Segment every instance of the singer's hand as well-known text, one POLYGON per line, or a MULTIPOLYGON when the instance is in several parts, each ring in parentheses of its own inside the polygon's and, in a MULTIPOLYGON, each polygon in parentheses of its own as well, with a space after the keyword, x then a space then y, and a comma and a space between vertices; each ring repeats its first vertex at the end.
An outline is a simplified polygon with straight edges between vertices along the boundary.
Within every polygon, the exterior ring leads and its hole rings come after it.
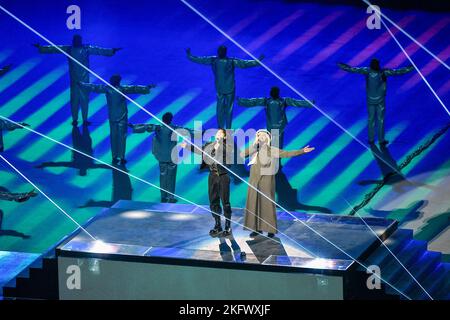
POLYGON ((302 149, 304 153, 308 153, 313 151, 314 150, 316 149, 313 147, 309 147, 309 145, 307 146, 302 149))

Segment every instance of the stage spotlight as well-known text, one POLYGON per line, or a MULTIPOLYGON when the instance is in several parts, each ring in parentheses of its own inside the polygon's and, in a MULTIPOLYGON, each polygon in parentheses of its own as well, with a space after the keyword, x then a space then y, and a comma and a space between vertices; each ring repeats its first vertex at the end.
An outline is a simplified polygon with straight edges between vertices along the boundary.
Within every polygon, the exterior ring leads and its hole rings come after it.
POLYGON ((106 243, 101 240, 96 240, 92 246, 90 251, 92 252, 99 253, 113 253, 117 251, 117 249, 112 245, 106 243))
POLYGON ((192 220, 199 219, 197 218, 199 217, 192 214, 188 214, 180 213, 178 214, 172 214, 168 216, 167 217, 166 219, 174 221, 183 221, 192 220))
POLYGON ((313 259, 309 262, 305 264, 305 267, 309 268, 326 269, 332 269, 334 265, 334 264, 333 260, 330 259, 316 258, 314 259, 313 259))
POLYGON ((128 211, 121 214, 122 217, 132 219, 144 219, 153 216, 153 213, 146 211, 128 211))

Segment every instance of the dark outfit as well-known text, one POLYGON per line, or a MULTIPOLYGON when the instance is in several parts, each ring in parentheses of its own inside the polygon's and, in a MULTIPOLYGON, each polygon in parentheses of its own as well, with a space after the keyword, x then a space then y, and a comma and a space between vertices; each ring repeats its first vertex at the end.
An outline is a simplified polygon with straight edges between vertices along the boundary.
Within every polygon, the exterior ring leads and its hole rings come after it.
POLYGON ((272 142, 277 143, 276 147, 283 148, 284 144, 284 133, 288 120, 286 114, 286 108, 289 106, 302 107, 309 108, 314 107, 310 101, 293 99, 293 98, 281 98, 275 99, 270 97, 268 98, 249 98, 251 99, 241 98, 237 101, 239 105, 245 107, 250 107, 261 106, 265 107, 266 117, 266 128, 272 135, 272 142), (278 132, 274 131, 278 129, 278 132))
MULTIPOLYGON (((220 163, 215 162, 206 156, 204 154, 201 168, 208 167, 210 173, 208 179, 208 192, 210 204, 210 209, 213 213, 213 216, 216 222, 216 227, 219 227, 221 232, 220 221, 220 216, 222 213, 222 207, 226 219, 225 228, 229 230, 232 212, 230 202, 230 178, 226 168, 231 161, 231 156, 233 151, 232 147, 225 143, 221 143, 216 151, 214 146, 216 142, 212 142, 204 145, 202 149, 207 154, 219 162, 220 163)), ((201 153, 193 147, 192 150, 197 153, 201 153)))
MULTIPOLYGON (((68 59, 70 79, 70 98, 72 118, 74 122, 78 121, 78 114, 81 105, 81 109, 83 121, 87 122, 88 116, 89 90, 86 89, 78 85, 79 82, 89 82, 89 72, 75 61, 68 59)), ((89 59, 90 55, 108 56, 109 57, 114 55, 116 51, 111 48, 103 48, 91 45, 83 45, 79 47, 75 47, 70 45, 63 45, 61 46, 39 46, 39 52, 43 54, 58 54, 62 53, 61 50, 69 55, 87 68, 89 68, 89 59)))
POLYGON ((412 71, 415 67, 406 67, 398 69, 387 69, 377 70, 367 67, 352 67, 345 64, 339 64, 339 67, 345 71, 365 75, 366 79, 367 98, 368 118, 368 138, 371 143, 374 141, 376 121, 378 124, 378 141, 381 143, 385 143, 385 108, 386 86, 388 76, 402 75, 412 71))
MULTIPOLYGON (((171 154, 177 144, 177 140, 172 140, 173 131, 166 127, 166 126, 150 124, 146 124, 142 125, 137 125, 133 126, 133 133, 155 132, 152 142, 152 153, 159 162, 160 174, 160 188, 165 190, 161 190, 161 202, 176 202, 174 196, 176 184, 177 164, 172 161, 178 159, 178 154, 171 154)), ((173 130, 180 129, 187 129, 176 126, 169 125, 173 130)))
POLYGON ((232 119, 233 105, 235 97, 235 68, 241 68, 241 69, 259 66, 259 62, 255 60, 244 60, 236 58, 230 58, 228 57, 220 58, 216 56, 209 56, 199 57, 188 53, 188 59, 198 64, 211 65, 215 80, 215 84, 217 95, 217 119, 218 127, 224 129, 231 129, 232 123, 232 119))
POLYGON ((111 149, 113 161, 125 162, 126 144, 126 137, 128 126, 128 114, 127 101, 125 97, 118 92, 125 94, 150 94, 150 86, 146 86, 130 85, 132 86, 122 85, 116 86, 114 89, 107 85, 85 83, 81 81, 78 85, 89 92, 102 93, 106 95, 110 128, 111 149))
MULTIPOLYGON (((208 179, 208 192, 211 211, 220 215, 222 213, 221 202, 222 202, 223 209, 225 218, 231 219, 231 207, 229 197, 230 199, 230 178, 226 169, 221 165, 227 163, 226 156, 226 145, 221 145, 216 151, 214 148, 214 142, 204 147, 204 151, 220 162, 220 164, 214 162, 209 165, 210 173, 208 179)), ((205 161, 202 165, 206 166, 205 161)))

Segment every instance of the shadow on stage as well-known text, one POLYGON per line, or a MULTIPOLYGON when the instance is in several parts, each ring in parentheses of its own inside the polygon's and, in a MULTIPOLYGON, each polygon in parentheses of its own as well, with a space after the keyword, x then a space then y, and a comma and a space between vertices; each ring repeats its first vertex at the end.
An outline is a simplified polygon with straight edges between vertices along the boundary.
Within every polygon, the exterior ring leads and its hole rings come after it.
MULTIPOLYGON (((78 208, 99 207, 110 207, 120 200, 132 200, 132 195, 133 191, 131 181, 129 175, 125 173, 121 172, 117 170, 111 169, 112 173, 112 193, 111 200, 100 200, 98 201, 91 199, 85 204, 78 208)), ((119 169, 125 172, 129 172, 125 166, 115 166, 119 169)))
POLYGON ((378 210, 370 208, 365 209, 366 212, 375 217, 384 218, 388 217, 392 219, 396 220, 402 223, 419 219, 424 215, 422 211, 428 204, 428 200, 421 200, 412 203, 406 208, 391 210, 378 210))
POLYGON ((277 203, 279 204, 288 210, 313 211, 311 212, 331 214, 332 213, 331 209, 325 207, 309 205, 298 202, 297 198, 298 190, 293 188, 290 183, 288 179, 282 169, 281 166, 278 172, 275 177, 276 181, 276 187, 277 203))
MULTIPOLYGON (((79 176, 86 176, 89 169, 110 169, 107 165, 100 164, 96 164, 94 160, 77 152, 72 151, 72 161, 50 162, 45 162, 35 167, 38 168, 51 168, 62 167, 71 168, 79 170, 79 176)), ((72 130, 72 138, 73 148, 82 152, 91 157, 93 156, 93 152, 92 141, 89 130, 87 126, 83 126, 81 132, 78 127, 74 126, 72 130)))
POLYGON ((253 253, 260 263, 262 263, 267 260, 271 256, 288 256, 287 252, 286 252, 284 247, 281 242, 281 241, 278 237, 268 238, 264 237, 260 235, 255 238, 256 239, 246 241, 253 253))
POLYGON ((372 185, 376 185, 382 183, 392 186, 393 190, 398 193, 403 193, 409 190, 407 188, 416 187, 424 187, 431 188, 431 187, 421 183, 409 181, 405 177, 401 172, 399 167, 396 161, 391 154, 387 146, 380 146, 379 148, 375 145, 371 145, 371 151, 377 164, 380 169, 383 179, 373 180, 362 180, 357 183, 362 186, 372 185))

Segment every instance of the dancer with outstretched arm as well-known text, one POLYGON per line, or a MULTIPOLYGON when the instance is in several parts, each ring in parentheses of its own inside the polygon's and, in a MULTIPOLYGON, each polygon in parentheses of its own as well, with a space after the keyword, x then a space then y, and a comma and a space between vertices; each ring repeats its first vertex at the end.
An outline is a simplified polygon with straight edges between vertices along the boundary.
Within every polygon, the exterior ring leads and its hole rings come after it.
POLYGON ((280 88, 275 86, 271 88, 269 97, 257 98, 238 98, 238 105, 245 107, 254 107, 261 106, 265 108, 266 118, 266 128, 272 135, 272 145, 281 148, 284 146, 284 134, 288 121, 286 114, 286 108, 289 106, 309 108, 313 108, 314 101, 300 100, 287 97, 280 97, 280 88))
MULTIPOLYGON (((227 47, 222 45, 218 49, 217 56, 205 56, 201 57, 192 55, 190 48, 186 49, 187 56, 190 61, 200 64, 211 65, 215 80, 215 85, 217 97, 217 107, 216 111, 218 127, 224 129, 231 129, 232 123, 232 114, 235 97, 235 68, 241 68, 241 69, 259 66, 261 64, 256 60, 246 60, 235 58, 227 57, 227 47)), ((259 60, 263 60, 264 56, 260 55, 259 60)))
POLYGON ((85 44, 83 44, 81 35, 73 35, 72 45, 48 46, 43 46, 39 44, 35 44, 41 54, 61 54, 61 51, 65 52, 77 61, 68 58, 70 81, 70 99, 72 118, 72 125, 76 126, 78 123, 78 117, 80 106, 81 106, 82 117, 85 125, 89 125, 88 116, 89 92, 77 84, 81 82, 89 83, 90 79, 90 73, 84 67, 89 68, 89 57, 92 55, 97 55, 111 57, 122 48, 103 48, 96 46, 85 44))
POLYGON ((385 145, 389 143, 385 138, 385 103, 387 83, 387 76, 403 75, 414 70, 413 66, 406 67, 398 69, 382 69, 380 66, 379 60, 375 58, 371 60, 370 67, 352 67, 343 63, 338 63, 338 66, 345 71, 364 75, 366 79, 367 98, 368 118, 368 140, 369 144, 374 144, 375 132, 375 125, 378 124, 378 141, 380 145, 385 145))
POLYGON ((160 174, 161 202, 164 203, 176 203, 177 199, 174 197, 176 185, 176 180, 178 157, 178 153, 174 151, 177 145, 178 136, 171 130, 168 127, 172 128, 174 130, 180 129, 184 131, 185 130, 191 133, 191 130, 172 124, 173 114, 168 112, 163 115, 162 120, 164 124, 168 126, 152 124, 130 124, 130 126, 133 130, 133 133, 155 133, 155 134, 152 140, 152 152, 159 164, 160 174))
POLYGON ((110 128, 110 134, 112 158, 112 163, 115 164, 123 165, 127 162, 125 158, 126 148, 126 138, 128 126, 128 111, 126 98, 120 93, 127 94, 149 94, 151 89, 155 87, 155 85, 140 86, 138 85, 121 85, 121 75, 113 75, 110 79, 111 86, 99 84, 93 84, 80 82, 79 86, 85 90, 90 92, 101 93, 106 95, 110 128))

